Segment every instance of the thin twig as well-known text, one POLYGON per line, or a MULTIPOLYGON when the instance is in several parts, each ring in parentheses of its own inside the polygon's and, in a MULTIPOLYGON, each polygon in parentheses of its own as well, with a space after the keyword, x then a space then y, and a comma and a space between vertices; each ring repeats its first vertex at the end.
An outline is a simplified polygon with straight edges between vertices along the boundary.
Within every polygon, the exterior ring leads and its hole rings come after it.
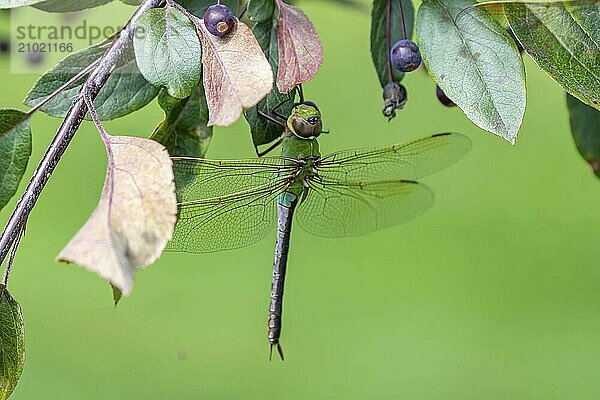
POLYGON ((119 60, 130 45, 134 34, 134 24, 143 12, 161 5, 164 0, 144 0, 125 27, 117 36, 86 80, 80 90, 80 95, 76 97, 56 134, 17 205, 6 225, 0 237, 0 264, 2 264, 10 250, 16 251, 17 241, 22 232, 28 217, 36 203, 42 191, 85 117, 87 110, 83 94, 92 100, 96 97, 119 60))
POLYGON ((61 93, 70 88, 74 84, 81 79, 87 75, 97 66, 100 61, 100 57, 92 63, 86 67, 76 75, 70 79, 48 96, 41 102, 32 108, 27 112, 27 117, 32 115, 43 107, 61 93))

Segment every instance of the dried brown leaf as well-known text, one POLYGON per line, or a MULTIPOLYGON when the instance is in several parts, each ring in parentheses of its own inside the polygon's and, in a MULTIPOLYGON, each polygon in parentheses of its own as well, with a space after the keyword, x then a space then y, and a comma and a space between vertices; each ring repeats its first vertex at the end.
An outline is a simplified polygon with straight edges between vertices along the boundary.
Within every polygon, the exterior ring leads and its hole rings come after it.
POLYGON ((172 163, 166 150, 162 145, 152 140, 134 137, 110 136, 110 146, 113 156, 113 168, 109 167, 104 187, 99 204, 88 221, 62 251, 57 258, 58 260, 78 264, 98 274, 109 281, 126 295, 130 294, 133 285, 134 273, 152 263, 157 259, 172 236, 177 213, 174 179, 172 163))
POLYGON ((234 29, 224 37, 217 37, 208 32, 202 20, 195 20, 201 37, 202 47, 203 79, 209 112, 209 126, 215 125, 226 126, 231 124, 239 118, 245 108, 253 107, 270 92, 273 86, 273 75, 271 67, 255 37, 250 29, 242 22, 237 19, 234 29))
POLYGON ((287 93, 296 85, 309 81, 316 75, 323 61, 323 49, 318 34, 309 18, 299 9, 289 5, 281 0, 276 0, 281 14, 278 25, 279 66, 277 80, 277 86, 280 92, 287 93))

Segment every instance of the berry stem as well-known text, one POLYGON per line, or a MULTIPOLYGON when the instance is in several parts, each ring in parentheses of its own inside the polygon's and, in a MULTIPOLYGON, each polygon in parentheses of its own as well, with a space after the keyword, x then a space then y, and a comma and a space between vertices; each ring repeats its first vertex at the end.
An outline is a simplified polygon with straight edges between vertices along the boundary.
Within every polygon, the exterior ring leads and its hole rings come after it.
POLYGON ((238 19, 242 19, 246 13, 248 9, 248 3, 246 3, 243 8, 238 17, 238 19))
POLYGON ((405 20, 403 7, 402 0, 397 0, 398 4, 400 17, 403 31, 403 39, 408 39, 407 31, 406 26, 405 20))
POLYGON ((391 55, 390 53, 391 47, 391 2, 393 0, 387 0, 386 21, 386 32, 387 50, 388 48, 387 55, 387 62, 388 66, 387 70, 388 74, 388 83, 393 81, 392 70, 391 55))

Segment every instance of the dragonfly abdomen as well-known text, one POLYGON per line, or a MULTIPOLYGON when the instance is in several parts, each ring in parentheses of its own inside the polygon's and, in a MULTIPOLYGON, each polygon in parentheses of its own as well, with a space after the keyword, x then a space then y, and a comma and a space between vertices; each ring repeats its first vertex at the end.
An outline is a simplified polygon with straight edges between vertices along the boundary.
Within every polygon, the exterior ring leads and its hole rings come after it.
POLYGON ((270 344, 271 352, 276 346, 282 360, 284 358, 282 349, 279 342, 282 328, 282 316, 285 279, 290 242, 293 215, 297 202, 297 196, 287 192, 282 194, 277 204, 278 220, 278 224, 276 244, 271 291, 268 321, 268 339, 270 344))

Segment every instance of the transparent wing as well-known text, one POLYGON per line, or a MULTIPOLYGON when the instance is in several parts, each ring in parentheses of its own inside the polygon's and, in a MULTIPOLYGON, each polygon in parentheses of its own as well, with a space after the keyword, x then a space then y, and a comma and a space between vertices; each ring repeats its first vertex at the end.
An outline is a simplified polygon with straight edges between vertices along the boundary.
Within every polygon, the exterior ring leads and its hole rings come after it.
POLYGON ((316 172, 323 180, 342 183, 348 183, 393 180, 415 180, 446 168, 466 155, 472 146, 469 138, 461 134, 453 133, 444 133, 435 135, 408 143, 379 148, 350 150, 339 152, 323 157, 315 163, 316 172))
POLYGON ((262 239, 265 235, 275 224, 277 195, 284 190, 287 184, 281 181, 260 188, 219 198, 213 198, 179 204, 179 214, 173 238, 167 246, 167 251, 174 251, 196 253, 206 253, 230 250, 247 246, 255 243, 262 239))
POLYGON ((177 190, 177 197, 179 202, 191 201, 216 197, 220 197, 258 187, 264 186, 282 176, 291 175, 298 167, 288 159, 281 157, 241 160, 228 160, 224 161, 193 158, 179 158, 172 158, 177 190))
POLYGON ((434 199, 432 191, 426 186, 414 181, 388 181, 351 184, 331 181, 327 182, 309 180, 309 194, 300 205, 296 217, 298 224, 305 230, 318 236, 333 237, 358 236, 405 222, 425 212, 433 203, 434 199))
POLYGON ((167 251, 179 251, 195 253, 207 253, 234 249, 250 245, 260 240, 275 224, 277 196, 288 186, 290 177, 289 173, 293 168, 284 166, 285 159, 266 159, 242 161, 219 161, 196 159, 174 159, 174 165, 178 202, 178 219, 173 237, 167 247, 167 251))

